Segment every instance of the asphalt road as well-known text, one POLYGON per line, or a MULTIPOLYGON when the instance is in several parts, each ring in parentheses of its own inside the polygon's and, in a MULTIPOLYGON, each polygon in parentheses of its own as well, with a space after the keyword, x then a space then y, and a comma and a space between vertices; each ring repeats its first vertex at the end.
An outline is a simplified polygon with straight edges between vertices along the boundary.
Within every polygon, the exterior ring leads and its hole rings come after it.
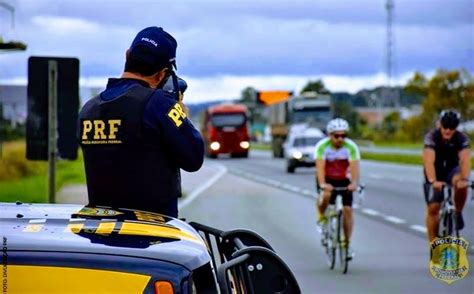
MULTIPOLYGON (((268 152, 252 152, 249 159, 238 159, 222 158, 207 161, 206 165, 214 166, 221 176, 214 179, 212 185, 207 185, 195 199, 180 210, 180 216, 224 229, 245 228, 254 230, 266 238, 293 271, 304 293, 416 293, 474 293, 474 278, 472 274, 450 286, 433 278, 428 269, 429 256, 428 245, 423 231, 424 225, 424 201, 421 192, 421 170, 416 167, 389 165, 371 162, 362 162, 363 180, 367 187, 364 204, 357 210, 353 243, 356 253, 355 260, 351 262, 348 275, 343 275, 337 271, 330 271, 327 267, 315 223, 314 190, 314 168, 305 168, 297 169, 295 174, 286 174, 284 160, 271 158, 268 152), (225 166, 227 173, 221 172, 225 166)), ((466 225, 472 224, 474 207, 471 200, 465 210, 466 225)), ((463 232, 467 239, 474 240, 471 227, 463 232)), ((469 258, 472 267, 474 260, 471 254, 469 258)))

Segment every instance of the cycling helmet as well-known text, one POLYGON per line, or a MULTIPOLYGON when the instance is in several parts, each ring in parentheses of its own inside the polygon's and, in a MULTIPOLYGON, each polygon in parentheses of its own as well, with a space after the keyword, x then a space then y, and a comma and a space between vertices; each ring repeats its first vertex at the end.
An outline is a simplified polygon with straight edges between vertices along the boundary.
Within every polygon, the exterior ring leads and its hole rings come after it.
POLYGON ((347 121, 343 119, 339 118, 334 118, 336 119, 332 119, 327 125, 326 130, 328 134, 330 134, 337 131, 341 131, 348 132, 349 130, 349 125, 347 121))
POLYGON ((460 115, 457 111, 451 110, 442 110, 440 114, 440 122, 443 128, 450 129, 456 129, 458 126, 460 122, 460 115))

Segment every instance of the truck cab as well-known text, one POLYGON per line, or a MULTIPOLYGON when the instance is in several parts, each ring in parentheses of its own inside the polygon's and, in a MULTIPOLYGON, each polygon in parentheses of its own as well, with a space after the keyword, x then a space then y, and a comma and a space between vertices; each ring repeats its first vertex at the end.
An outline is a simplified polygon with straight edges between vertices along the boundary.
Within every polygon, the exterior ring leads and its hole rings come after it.
POLYGON ((291 96, 285 101, 271 105, 270 106, 269 124, 271 129, 272 141, 272 146, 273 156, 283 158, 285 153, 284 143, 293 125, 303 124, 307 124, 312 127, 324 130, 328 121, 333 118, 333 108, 331 96, 326 94, 321 94, 314 92, 306 92, 299 95, 291 96))
POLYGON ((209 107, 205 112, 201 131, 205 141, 206 151, 206 155, 211 158, 215 158, 220 154, 229 154, 233 157, 248 157, 248 152, 250 147, 248 127, 248 110, 246 106, 242 104, 227 103, 209 107))

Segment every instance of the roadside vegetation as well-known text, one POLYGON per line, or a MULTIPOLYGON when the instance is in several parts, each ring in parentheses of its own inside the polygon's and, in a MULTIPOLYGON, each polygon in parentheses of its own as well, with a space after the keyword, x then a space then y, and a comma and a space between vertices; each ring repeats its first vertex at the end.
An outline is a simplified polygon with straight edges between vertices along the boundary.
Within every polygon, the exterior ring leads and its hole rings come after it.
MULTIPOLYGON (((19 201, 26 202, 47 202, 47 162, 39 161, 30 161, 26 159, 26 145, 25 141, 16 141, 3 144, 2 153, 2 157, 0 160, 0 201, 7 202, 19 201)), ((78 159, 74 161, 60 161, 57 163, 56 176, 56 189, 57 191, 65 185, 74 183, 81 184, 85 184, 85 177, 81 152, 78 159)))

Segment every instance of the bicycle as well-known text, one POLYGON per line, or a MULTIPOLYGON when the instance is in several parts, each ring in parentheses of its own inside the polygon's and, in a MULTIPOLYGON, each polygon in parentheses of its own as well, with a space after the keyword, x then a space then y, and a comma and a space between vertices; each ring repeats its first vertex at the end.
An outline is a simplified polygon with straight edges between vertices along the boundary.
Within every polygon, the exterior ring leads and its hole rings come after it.
MULTIPOLYGON (((345 239, 343 227, 343 214, 342 210, 343 208, 341 191, 342 192, 348 191, 346 187, 335 187, 332 192, 336 194, 335 204, 330 204, 327 208, 325 213, 328 220, 327 223, 322 226, 322 244, 325 250, 328 265, 331 270, 335 268, 336 258, 337 252, 339 252, 339 258, 341 265, 342 273, 346 275, 348 268, 348 262, 353 258, 349 254, 347 245, 345 247, 345 239)), ((364 186, 360 185, 357 189, 358 199, 361 204, 363 197, 364 186)))
MULTIPOLYGON (((445 184, 442 188, 443 198, 440 209, 439 216, 439 237, 443 237, 452 236, 459 237, 459 231, 457 228, 457 219, 455 213, 455 207, 453 202, 452 195, 454 195, 454 188, 449 184, 445 184)), ((472 181, 468 188, 474 189, 474 181, 472 181)), ((430 197, 432 197, 433 189, 431 185, 430 193, 431 193, 430 197)))

